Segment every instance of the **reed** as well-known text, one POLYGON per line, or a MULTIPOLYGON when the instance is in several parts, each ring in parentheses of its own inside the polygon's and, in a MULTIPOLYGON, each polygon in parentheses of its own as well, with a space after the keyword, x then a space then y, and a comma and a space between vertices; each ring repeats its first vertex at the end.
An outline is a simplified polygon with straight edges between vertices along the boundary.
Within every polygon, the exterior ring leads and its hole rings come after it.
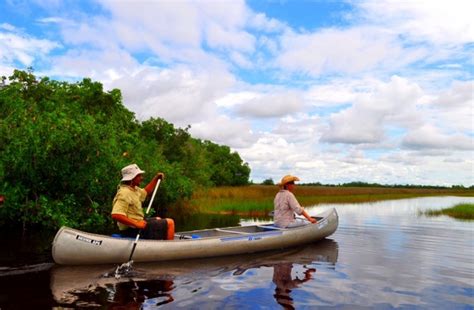
MULTIPOLYGON (((474 196, 474 189, 436 189, 414 188, 395 188, 373 187, 337 187, 315 186, 297 186, 295 192, 297 198, 301 205, 306 206, 311 206, 326 203, 357 203, 430 196, 445 196, 449 195, 462 196, 474 196)), ((191 201, 191 205, 200 212, 205 213, 250 214, 265 214, 273 209, 273 200, 276 193, 279 190, 277 186, 265 185, 250 185, 252 186, 230 187, 218 187, 196 191, 191 201)))
POLYGON ((474 204, 467 203, 465 204, 458 204, 450 208, 440 209, 442 210, 429 210, 424 212, 425 215, 432 216, 446 215, 459 219, 470 220, 474 220, 474 204))

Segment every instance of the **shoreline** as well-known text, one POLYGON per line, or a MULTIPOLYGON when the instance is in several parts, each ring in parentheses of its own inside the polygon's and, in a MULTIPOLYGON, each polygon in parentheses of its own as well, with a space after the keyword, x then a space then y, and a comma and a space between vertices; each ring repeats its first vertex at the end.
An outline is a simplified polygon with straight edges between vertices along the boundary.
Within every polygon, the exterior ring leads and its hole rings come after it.
MULTIPOLYGON (((295 195, 302 206, 312 206, 325 203, 360 203, 390 200, 407 199, 420 197, 449 196, 474 197, 474 189, 440 189, 406 188, 368 187, 337 187, 315 186, 298 186, 295 191, 295 195)), ((278 190, 278 186, 266 185, 250 185, 252 186, 230 187, 219 187, 197 191, 193 197, 189 202, 189 207, 199 212, 213 214, 263 214, 267 213, 273 209, 273 202, 274 196, 278 190)))

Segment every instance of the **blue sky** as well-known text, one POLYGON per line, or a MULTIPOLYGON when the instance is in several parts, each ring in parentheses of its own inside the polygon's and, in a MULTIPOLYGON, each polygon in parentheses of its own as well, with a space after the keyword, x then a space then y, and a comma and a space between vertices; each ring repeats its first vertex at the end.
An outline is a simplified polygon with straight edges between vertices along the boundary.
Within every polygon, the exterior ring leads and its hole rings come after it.
POLYGON ((295 174, 304 182, 338 183, 360 181, 393 184, 474 185, 473 102, 473 67, 474 27, 470 13, 474 9, 470 1, 363 1, 256 1, 58 1, 22 1, 8 0, 0 2, 0 75, 9 76, 14 69, 33 67, 37 75, 72 81, 88 77, 103 83, 106 89, 121 88, 125 105, 142 120, 152 117, 162 117, 180 127, 191 125, 192 136, 231 146, 252 168, 251 179, 257 182, 270 178, 276 181, 286 174, 295 174))

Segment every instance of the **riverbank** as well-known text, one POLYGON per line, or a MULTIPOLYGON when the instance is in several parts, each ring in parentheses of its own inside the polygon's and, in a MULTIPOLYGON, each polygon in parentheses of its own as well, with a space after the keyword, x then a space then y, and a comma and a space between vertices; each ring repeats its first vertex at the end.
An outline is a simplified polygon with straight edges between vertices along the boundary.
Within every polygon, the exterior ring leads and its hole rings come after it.
MULTIPOLYGON (((459 196, 474 197, 474 189, 448 189, 406 188, 364 187, 339 187, 317 186, 299 186, 296 188, 295 195, 302 206, 312 206, 325 203, 358 203, 432 196, 459 196)), ((266 185, 250 185, 252 186, 230 187, 218 187, 197 191, 193 196, 190 207, 202 213, 237 214, 264 215, 273 209, 273 200, 275 195, 278 190, 278 186, 266 185)))

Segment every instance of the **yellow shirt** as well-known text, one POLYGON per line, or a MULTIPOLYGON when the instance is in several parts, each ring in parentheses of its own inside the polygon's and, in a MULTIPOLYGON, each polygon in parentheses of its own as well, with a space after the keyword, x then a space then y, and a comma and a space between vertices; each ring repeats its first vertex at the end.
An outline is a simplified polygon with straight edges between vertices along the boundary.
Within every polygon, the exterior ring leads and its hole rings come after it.
MULTIPOLYGON (((142 204, 147 196, 147 192, 143 189, 136 186, 134 188, 127 185, 120 185, 116 194, 113 201, 113 205, 112 214, 119 214, 127 216, 129 218, 136 220, 144 220, 144 213, 142 208, 142 204)), ((120 230, 125 230, 130 226, 117 222, 117 224, 120 230)))

